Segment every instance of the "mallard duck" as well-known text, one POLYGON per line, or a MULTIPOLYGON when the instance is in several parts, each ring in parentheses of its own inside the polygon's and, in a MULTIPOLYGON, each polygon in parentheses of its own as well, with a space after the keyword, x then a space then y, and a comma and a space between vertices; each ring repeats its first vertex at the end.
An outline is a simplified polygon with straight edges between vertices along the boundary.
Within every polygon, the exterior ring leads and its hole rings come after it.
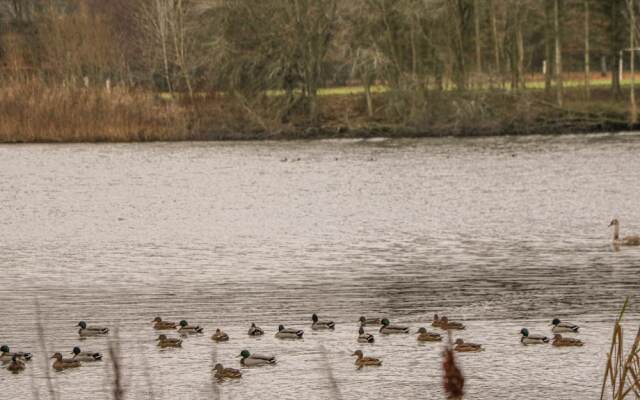
POLYGON ((565 322, 561 322, 558 318, 554 318, 551 324, 553 326, 551 330, 554 333, 577 333, 579 330, 579 326, 576 325, 571 323, 565 322))
POLYGON ((332 330, 336 327, 333 321, 322 321, 318 319, 318 316, 314 313, 312 316, 312 330, 324 330, 328 329, 332 330))
POLYGON ((102 354, 101 354, 97 352, 82 352, 80 348, 78 347, 74 347, 72 353, 70 353, 74 355, 71 359, 83 362, 101 361, 102 359, 102 354))
POLYGON ((183 335, 204 333, 203 332, 203 328, 199 326, 190 326, 186 320, 181 320, 179 324, 178 332, 183 335))
POLYGON ((224 380, 225 378, 234 379, 238 379, 242 377, 242 373, 238 369, 228 368, 224 368, 222 364, 217 363, 214 368, 215 373, 215 377, 220 380, 224 380))
POLYGON ((278 331, 275 335, 276 338, 283 339, 301 339, 303 336, 304 332, 303 330, 299 330, 292 328, 286 328, 282 325, 279 325, 278 330, 278 331))
POLYGON ((168 338, 166 335, 162 334, 155 340, 158 341, 158 346, 162 348, 175 347, 181 347, 182 343, 182 340, 177 338, 168 338))
POLYGON ((380 366, 382 365, 382 361, 380 359, 371 357, 364 357, 363 353, 361 350, 357 350, 351 355, 353 356, 357 356, 357 358, 354 365, 358 366, 358 369, 364 368, 362 367, 366 366, 380 366))
POLYGON ((383 334, 390 334, 409 333, 409 327, 401 326, 390 325, 390 323, 388 319, 385 318, 381 320, 382 326, 379 331, 379 332, 383 334))
POLYGON ((81 337, 99 336, 108 335, 109 329, 105 327, 95 327, 97 326, 88 327, 85 321, 80 321, 77 326, 81 327, 78 332, 81 337))
POLYGON ((7 366, 7 370, 13 373, 18 373, 24 370, 26 367, 25 363, 19 359, 18 355, 13 355, 12 358, 11 363, 7 366))
POLYGON ((13 357, 16 356, 20 359, 27 361, 31 360, 33 354, 26 352, 11 352, 9 346, 3 344, 0 348, 0 362, 8 362, 12 361, 13 357))
MULTIPOLYGON (((436 326, 444 330, 462 330, 466 329, 465 325, 459 322, 449 321, 447 317, 445 316, 444 316, 439 319, 439 323, 436 326)), ((434 316, 437 317, 437 314, 434 316)))
POLYGON ((468 343, 463 341, 465 340, 459 338, 457 340, 456 338, 454 350, 458 352, 479 352, 484 350, 481 345, 473 343, 468 343))
POLYGON ((361 325, 365 326, 370 325, 380 325, 381 323, 381 319, 379 318, 366 318, 365 316, 361 316, 358 321, 359 321, 361 325))
POLYGON ((81 362, 77 360, 71 359, 63 359, 62 354, 60 353, 56 353, 50 358, 55 360, 53 364, 53 368, 57 370, 61 370, 71 368, 76 368, 81 366, 81 362))
POLYGON ((241 359, 240 361, 242 365, 247 367, 256 366, 271 365, 276 364, 276 358, 273 356, 268 356, 256 354, 252 354, 247 350, 242 350, 239 356, 241 359))
POLYGON ((522 336, 521 339, 521 343, 525 345, 536 344, 542 344, 549 343, 550 339, 548 337, 541 335, 530 335, 528 329, 526 328, 522 328, 520 332, 522 336))
POLYGON ((219 329, 216 329, 215 333, 213 334, 211 338, 213 341, 220 342, 228 341, 229 340, 229 336, 224 332, 219 329))
POLYGON ((358 342, 361 343, 373 343, 374 341, 374 337, 372 334, 366 333, 365 334, 364 327, 360 325, 359 331, 358 342))
POLYGON ((626 236, 620 239, 619 234, 619 221, 616 219, 614 219, 610 222, 609 227, 613 226, 614 228, 613 241, 614 245, 636 246, 640 246, 640 235, 632 235, 626 236))
POLYGON ((581 340, 573 338, 564 338, 559 334, 555 334, 553 340, 552 345, 558 347, 581 346, 585 345, 584 344, 581 340))
POLYGON ((157 316, 152 322, 154 324, 153 328, 157 330, 170 330, 174 329, 178 326, 175 322, 169 321, 163 321, 161 317, 157 316))
POLYGON ((252 323, 251 326, 248 331, 248 335, 251 336, 260 336, 264 334, 264 331, 260 328, 255 325, 255 323, 252 323))
POLYGON ((421 327, 420 329, 419 327, 418 333, 417 340, 423 342, 428 342, 441 341, 443 337, 439 334, 434 332, 428 332, 425 327, 421 327))

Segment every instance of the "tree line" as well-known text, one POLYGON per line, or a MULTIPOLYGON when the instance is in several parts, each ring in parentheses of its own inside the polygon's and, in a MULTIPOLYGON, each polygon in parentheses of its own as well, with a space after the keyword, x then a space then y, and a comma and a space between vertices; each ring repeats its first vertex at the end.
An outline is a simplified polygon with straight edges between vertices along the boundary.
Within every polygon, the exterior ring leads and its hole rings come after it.
POLYGON ((286 120, 291 113, 301 111, 313 118, 318 114, 318 90, 323 87, 356 85, 364 87, 368 115, 374 115, 372 92, 379 84, 388 88, 401 114, 418 107, 422 98, 447 90, 463 93, 480 89, 523 91, 534 81, 543 80, 545 90, 562 106, 566 76, 579 77, 588 98, 592 76, 599 73, 611 78, 610 89, 615 96, 622 96, 620 70, 633 66, 636 28, 635 15, 638 10, 635 0, 191 0, 0 0, 0 83, 18 77, 37 77, 51 84, 102 85, 109 80, 111 84, 193 96, 199 93, 224 92, 248 103, 266 95, 275 104, 279 118, 286 120))

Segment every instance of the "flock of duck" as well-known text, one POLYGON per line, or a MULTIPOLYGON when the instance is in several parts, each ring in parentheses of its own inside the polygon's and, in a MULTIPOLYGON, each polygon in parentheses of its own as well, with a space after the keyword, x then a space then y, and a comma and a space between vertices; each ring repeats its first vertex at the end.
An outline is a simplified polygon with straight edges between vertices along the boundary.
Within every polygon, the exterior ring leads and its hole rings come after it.
MULTIPOLYGON (((198 325, 191 325, 184 319, 178 323, 163 320, 159 315, 152 322, 154 330, 168 332, 160 334, 156 340, 158 348, 181 348, 184 340, 190 336, 204 334, 204 328, 198 325), (170 337, 166 334, 171 330, 179 336, 170 337)), ((561 333, 578 333, 579 327, 571 323, 563 322, 556 318, 552 322, 551 332, 555 334, 552 339, 543 335, 531 335, 526 327, 520 331, 522 345, 545 344, 551 342, 553 346, 582 346, 583 342, 575 338, 562 337, 561 333)), ((357 337, 357 343, 375 343, 375 335, 365 330, 375 327, 381 335, 410 334, 409 326, 392 325, 388 318, 367 318, 363 316, 358 319, 360 325, 357 337)), ((51 367, 57 371, 81 367, 83 363, 102 361, 102 353, 82 351, 79 347, 74 347, 69 358, 64 358, 61 352, 57 352, 51 357, 54 361, 51 367)), ((27 352, 12 352, 8 345, 2 345, 0 349, 0 361, 8 365, 7 370, 17 374, 26 369, 26 362, 32 360, 32 354, 27 352)), ((246 349, 239 352, 240 364, 245 367, 252 367, 277 364, 276 356, 255 354, 246 349)), ((466 330, 466 326, 462 323, 449 320, 445 315, 441 317, 435 314, 431 326, 446 332, 466 330)), ((80 320, 78 333, 80 338, 104 336, 109 334, 109 328, 88 325, 80 320)), ((279 339, 288 340, 303 339, 304 330, 280 325, 274 336, 279 339)), ((242 378, 242 371, 232 368, 226 368, 219 363, 214 366, 214 376, 219 380, 242 378)), ((356 357, 355 365, 360 369, 367 366, 382 366, 382 359, 365 356, 361 350, 357 350, 351 355, 356 357)), ((417 342, 439 342, 443 340, 443 334, 428 330, 421 326, 416 333, 417 342)), ((484 350, 482 345, 465 341, 458 337, 453 343, 453 349, 458 352, 479 352, 484 350)), ((311 329, 315 331, 322 330, 334 331, 335 325, 334 321, 321 320, 313 313, 311 320, 311 329)), ((217 328, 211 337, 214 342, 229 342, 229 335, 217 328)), ((253 322, 248 330, 248 335, 252 337, 262 336, 266 333, 253 322)))
MULTIPOLYGON (((531 334, 527 328, 522 328, 520 332, 522 345, 534 345, 551 343, 558 347, 583 346, 583 341, 573 337, 563 337, 562 333, 578 334, 579 326, 554 318, 551 324, 552 338, 539 334, 531 334)), ((181 347, 184 339, 192 335, 200 335, 204 333, 203 327, 191 325, 185 320, 178 322, 166 321, 158 316, 152 321, 154 329, 160 331, 175 331, 180 337, 171 337, 161 333, 156 340, 159 348, 172 348, 181 347)), ((378 328, 379 333, 385 335, 410 333, 410 328, 406 326, 392 325, 388 318, 367 318, 363 316, 359 318, 360 325, 357 338, 357 343, 375 343, 375 336, 365 330, 370 327, 378 328)), ((73 347, 71 358, 65 358, 58 351, 50 358, 54 360, 52 367, 57 370, 80 367, 84 363, 102 361, 101 353, 83 351, 78 347, 73 347)), ((0 350, 0 362, 7 365, 6 369, 16 374, 26 369, 26 362, 32 359, 32 354, 27 352, 12 352, 8 345, 1 345, 0 350)), ((252 354, 249 350, 242 350, 238 357, 242 366, 251 367, 276 364, 276 357, 271 355, 252 354)), ((445 316, 440 317, 435 314, 431 326, 447 332, 466 330, 465 324, 459 322, 451 321, 445 316)), ((613 244, 617 246, 640 246, 640 236, 619 237, 619 220, 613 219, 609 225, 614 227, 613 244)), ((109 329, 105 327, 89 326, 84 321, 80 321, 78 333, 81 338, 109 335, 109 329)), ((226 368, 218 362, 214 368, 216 378, 220 380, 242 378, 242 371, 232 368, 226 368)), ((358 369, 368 366, 381 366, 383 361, 378 358, 366 357, 361 350, 357 350, 351 355, 357 357, 355 363, 358 369)), ((302 339, 304 334, 303 329, 289 328, 279 325, 275 337, 279 339, 302 339)), ((453 350, 460 352, 479 352, 484 350, 482 345, 465 341, 458 337, 453 343, 453 350)), ((443 340, 442 334, 420 327, 417 331, 417 342, 439 342, 443 340)), ((313 313, 311 330, 335 330, 335 322, 321 320, 313 313)), ((229 342, 229 335, 218 328, 210 338, 216 342, 229 342)), ((265 335, 264 330, 252 323, 248 330, 248 335, 253 337, 265 335)))

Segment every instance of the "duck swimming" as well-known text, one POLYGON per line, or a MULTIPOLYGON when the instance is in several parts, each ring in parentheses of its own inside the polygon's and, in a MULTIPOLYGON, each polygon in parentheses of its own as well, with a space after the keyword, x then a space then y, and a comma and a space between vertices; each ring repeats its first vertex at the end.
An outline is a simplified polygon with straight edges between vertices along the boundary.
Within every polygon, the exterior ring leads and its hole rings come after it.
POLYGON ((80 321, 77 326, 81 327, 78 332, 81 337, 85 337, 100 336, 106 335, 109 333, 109 329, 105 327, 87 326, 86 321, 80 321))
POLYGON ((78 347, 74 347, 72 353, 74 355, 71 359, 83 362, 87 362, 100 361, 102 360, 102 354, 101 354, 97 352, 82 352, 80 348, 78 347))
POLYGON ((158 341, 158 346, 162 348, 167 348, 171 347, 175 348, 177 347, 181 347, 182 343, 182 340, 177 338, 168 338, 166 335, 162 334, 155 340, 158 341))
POLYGON ((312 316, 312 330, 325 330, 327 329, 332 330, 336 327, 333 321, 323 321, 319 320, 317 315, 314 313, 312 316))
POLYGON ((549 343, 550 339, 548 337, 541 335, 530 335, 528 329, 526 328, 522 328, 520 332, 522 336, 521 337, 521 343, 525 345, 536 344, 542 344, 549 343))
POLYGON ((439 334, 434 332, 428 332, 425 327, 421 327, 420 329, 419 327, 418 333, 417 340, 421 342, 428 342, 441 341, 443 337, 439 334))
POLYGON ((374 339, 375 340, 373 335, 368 333, 365 333, 364 328, 363 326, 360 326, 359 331, 359 335, 357 341, 360 343, 374 343, 374 339))
POLYGON ((365 316, 361 316, 358 321, 361 325, 365 326, 372 325, 380 325, 381 323, 381 319, 379 318, 366 318, 365 316))
POLYGON ((458 338, 457 340, 456 338, 454 350, 458 352, 478 352, 483 351, 482 345, 473 343, 464 342, 464 340, 460 338, 458 338))
POLYGON ((362 351, 361 350, 357 350, 351 355, 353 356, 357 356, 357 358, 354 365, 358 366, 358 369, 364 368, 362 367, 366 366, 380 366, 382 365, 382 361, 380 359, 371 357, 366 357, 364 356, 362 351))
POLYGON ((437 327, 444 330, 463 330, 466 328, 464 324, 457 322, 451 321, 445 316, 438 318, 438 314, 434 314, 434 319, 431 326, 437 327))
POLYGON ((255 366, 272 365, 277 363, 275 356, 269 356, 256 354, 252 354, 247 350, 242 350, 239 356, 237 356, 241 358, 241 364, 248 367, 255 366))
POLYGON ((11 363, 8 365, 7 370, 15 374, 16 374, 24 370, 26 367, 25 363, 21 360, 19 358, 17 355, 13 355, 12 358, 11 363))
POLYGON ((551 324, 552 325, 553 325, 552 329, 551 329, 553 333, 578 333, 580 327, 576 325, 568 322, 561 322, 558 318, 554 318, 551 324))
POLYGON ((52 367, 57 370, 62 370, 70 368, 76 368, 81 366, 81 365, 80 361, 71 359, 63 359, 61 353, 56 353, 50 358, 55 360, 52 366, 52 367))
POLYGON ((170 330, 174 329, 178 326, 175 322, 169 321, 163 321, 161 317, 157 316, 152 322, 154 324, 153 328, 157 330, 170 330))
POLYGON ((618 219, 614 219, 610 222, 609 227, 614 226, 613 241, 614 245, 635 246, 640 246, 640 235, 632 235, 626 236, 621 239, 619 236, 619 223, 618 219))
POLYGON ((278 330, 278 331, 275 335, 276 338, 283 339, 301 339, 303 336, 304 332, 303 330, 299 330, 292 328, 286 328, 282 325, 279 325, 278 330))
POLYGON ((564 338, 559 334, 555 334, 553 340, 552 345, 556 347, 568 347, 575 346, 579 347, 584 345, 584 344, 581 340, 573 338, 564 338))
POLYGON ((256 323, 252 323, 251 326, 248 331, 248 335, 251 336, 262 336, 264 333, 264 331, 259 327, 254 324, 256 323))
POLYGON ((213 341, 220 342, 228 341, 229 340, 229 336, 224 332, 219 329, 216 329, 215 333, 213 334, 211 338, 213 341))
POLYGON ((233 368, 224 368, 222 364, 218 363, 214 366, 215 376, 218 380, 224 380, 225 378, 234 379, 238 379, 242 377, 242 373, 238 370, 233 368))
POLYGON ((183 335, 196 334, 203 333, 203 328, 199 326, 190 326, 186 320, 181 320, 179 324, 180 328, 179 326, 178 332, 183 335))
POLYGON ((12 361, 13 357, 15 356, 20 359, 27 361, 31 360, 33 354, 26 352, 11 352, 9 346, 3 344, 0 348, 0 362, 8 362, 12 361))
POLYGON ((379 332, 383 334, 392 334, 409 333, 409 327, 403 326, 390 325, 390 321, 385 318, 381 320, 382 326, 379 331, 379 332))

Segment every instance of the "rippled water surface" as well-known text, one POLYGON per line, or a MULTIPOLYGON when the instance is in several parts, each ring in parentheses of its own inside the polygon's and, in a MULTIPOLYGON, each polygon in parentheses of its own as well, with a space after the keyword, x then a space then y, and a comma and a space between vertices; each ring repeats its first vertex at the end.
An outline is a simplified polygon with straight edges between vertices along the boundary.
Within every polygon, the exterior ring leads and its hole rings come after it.
POLYGON ((58 374, 45 367, 45 355, 36 330, 36 298, 39 302, 46 350, 69 352, 75 344, 87 350, 107 352, 108 342, 104 337, 79 341, 75 325, 81 319, 118 330, 127 397, 144 399, 275 398, 287 399, 442 398, 439 344, 417 345, 414 334, 376 338, 375 345, 356 344, 356 320, 360 315, 383 316, 413 329, 428 325, 435 311, 465 322, 469 328, 456 336, 485 345, 486 352, 460 355, 469 399, 597 398, 613 319, 627 294, 634 301, 627 319, 629 337, 639 324, 640 249, 612 249, 608 222, 617 215, 623 233, 640 233, 640 135, 604 135, 483 139, 393 140, 272 143, 197 143, 109 145, 0 145, 0 342, 36 353, 26 373, 16 376, 0 369, 0 391, 9 398, 47 398, 46 371, 51 371, 53 386, 65 399, 110 398, 110 361, 58 374), (558 349, 550 346, 521 346, 517 332, 525 326, 535 333, 548 333, 553 316, 582 325, 583 348, 558 349), (205 335, 186 339, 182 349, 160 351, 155 344, 150 322, 155 315, 205 326, 205 335), (278 366, 245 370, 241 381, 213 385, 212 359, 238 368, 236 356, 244 348, 254 352, 275 354, 278 366), (383 360, 383 367, 356 371, 350 354, 358 348, 383 360), (305 340, 282 342, 272 337, 278 324, 306 329, 305 340), (310 314, 336 320, 336 332, 311 332, 310 314), (229 343, 214 344, 209 337, 218 326, 231 335, 229 343), (264 338, 252 339, 245 334, 251 321, 268 331, 264 338))

